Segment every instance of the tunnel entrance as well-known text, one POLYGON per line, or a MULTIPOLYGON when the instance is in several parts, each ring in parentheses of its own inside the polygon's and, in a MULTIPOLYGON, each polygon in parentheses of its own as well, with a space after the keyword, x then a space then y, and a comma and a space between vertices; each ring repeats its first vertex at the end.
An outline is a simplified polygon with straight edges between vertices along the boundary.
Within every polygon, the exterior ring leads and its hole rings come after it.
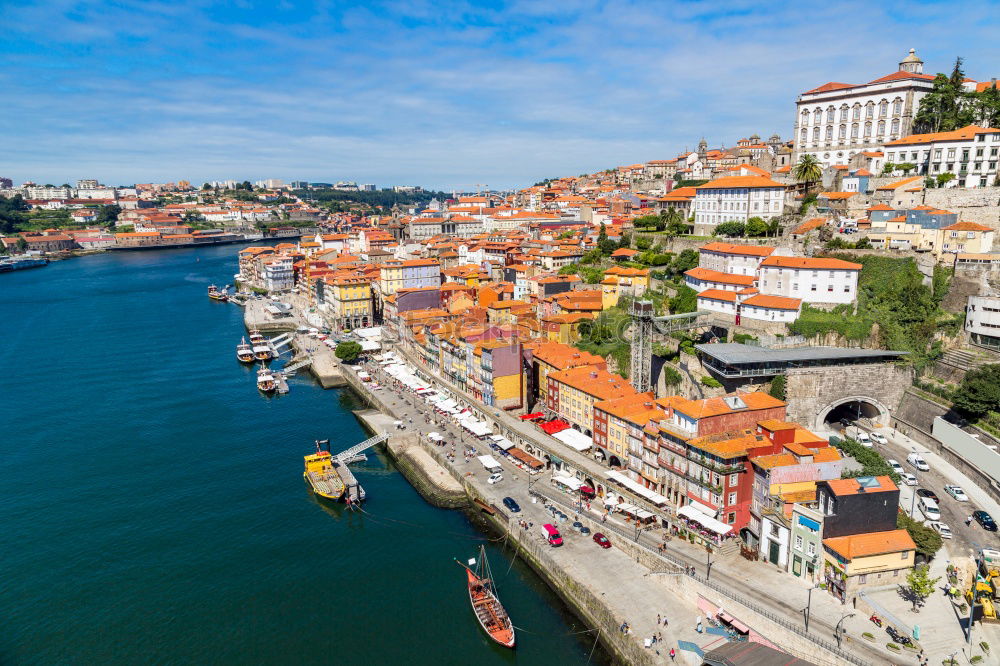
POLYGON ((854 423, 863 420, 888 426, 889 420, 889 411, 877 401, 871 398, 858 396, 843 399, 833 403, 820 413, 817 419, 817 427, 841 428, 847 423, 854 423))

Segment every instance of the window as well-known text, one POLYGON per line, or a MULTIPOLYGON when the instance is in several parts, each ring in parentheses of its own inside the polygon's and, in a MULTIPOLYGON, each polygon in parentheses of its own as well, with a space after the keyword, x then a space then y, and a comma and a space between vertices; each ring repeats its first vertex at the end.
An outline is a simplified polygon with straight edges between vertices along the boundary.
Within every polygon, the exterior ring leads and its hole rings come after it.
POLYGON ((872 132, 872 126, 871 122, 866 122, 864 126, 864 136, 866 137, 870 137, 872 132))
POLYGON ((885 121, 883 120, 884 121, 879 121, 877 131, 877 135, 880 135, 878 136, 884 135, 885 131, 885 121))
POLYGON ((731 524, 735 523, 736 515, 735 513, 731 512, 727 514, 727 524, 731 524))
POLYGON ((729 493, 728 498, 727 505, 732 505, 736 503, 737 499, 737 494, 738 493, 733 492, 729 493))
POLYGON ((848 117, 848 107, 845 105, 841 107, 840 116, 840 121, 846 121, 848 117))
POLYGON ((738 482, 739 475, 734 473, 729 475, 729 485, 731 486, 735 486, 739 483, 738 482))
POLYGON ((852 120, 859 120, 861 115, 861 109, 860 105, 855 105, 853 108, 852 120))
POLYGON ((908 560, 909 558, 909 551, 905 551, 901 553, 901 559, 904 560, 908 560))
POLYGON ((884 100, 879 104, 879 116, 884 117, 888 114, 888 102, 884 100))
POLYGON ((893 104, 893 114, 898 116, 901 112, 902 108, 902 100, 896 99, 893 104))
POLYGON ((867 580, 867 574, 861 574, 858 578, 858 583, 861 584, 866 584, 867 580))
POLYGON ((899 121, 898 119, 894 119, 891 124, 891 134, 896 135, 894 134, 898 134, 899 130, 899 121))
POLYGON ((800 132, 800 140, 804 143, 807 141, 808 131, 806 128, 802 128, 800 132))
POLYGON ((820 128, 818 127, 814 127, 813 130, 813 142, 818 142, 820 138, 820 128))
POLYGON ((817 290, 817 286, 816 284, 812 284, 810 290, 812 292, 816 292, 817 290))
POLYGON ((803 537, 800 535, 796 535, 795 539, 795 543, 794 545, 795 549, 801 551, 803 548, 803 537))
POLYGON ((832 125, 826 127, 825 138, 828 141, 832 141, 833 137, 833 129, 832 125))
POLYGON ((810 555, 815 555, 816 553, 816 546, 814 542, 809 542, 807 545, 807 553, 810 555))
POLYGON ((859 134, 859 127, 858 123, 853 123, 851 127, 851 138, 853 139, 857 139, 859 134))
POLYGON ((874 115, 874 102, 868 102, 866 106, 865 114, 866 118, 872 118, 874 115))

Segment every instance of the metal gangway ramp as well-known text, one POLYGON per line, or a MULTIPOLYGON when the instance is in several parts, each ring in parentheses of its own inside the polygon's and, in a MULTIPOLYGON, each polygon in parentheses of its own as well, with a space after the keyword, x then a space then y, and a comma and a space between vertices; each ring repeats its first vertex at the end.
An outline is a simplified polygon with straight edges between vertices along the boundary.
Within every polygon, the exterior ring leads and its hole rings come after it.
POLYGON ((311 364, 313 360, 310 358, 306 358, 287 366, 282 369, 282 373, 287 377, 291 376, 298 370, 311 364))
POLYGON ((269 344, 276 349, 279 347, 286 345, 292 340, 293 335, 290 333, 285 333, 269 340, 269 344))
POLYGON ((390 434, 383 432, 372 437, 352 447, 333 456, 333 460, 342 463, 352 458, 358 454, 390 438, 390 434))

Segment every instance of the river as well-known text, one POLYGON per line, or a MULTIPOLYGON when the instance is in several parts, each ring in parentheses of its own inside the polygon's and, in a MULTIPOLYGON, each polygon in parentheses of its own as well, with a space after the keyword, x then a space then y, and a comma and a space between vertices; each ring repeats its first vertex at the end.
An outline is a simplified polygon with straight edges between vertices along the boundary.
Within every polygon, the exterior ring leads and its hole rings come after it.
POLYGON ((256 391, 252 371, 235 361, 234 347, 244 333, 240 308, 208 300, 206 286, 232 282, 239 245, 213 248, 99 254, 54 263, 45 268, 0 275, 0 319, 4 324, 5 372, 0 431, 0 664, 188 663, 345 664, 496 664, 605 663, 607 658, 579 623, 532 571, 491 541, 488 550, 502 598, 520 631, 515 652, 492 645, 479 630, 469 608, 461 569, 452 560, 470 558, 486 538, 463 514, 427 505, 385 458, 374 453, 354 471, 368 492, 367 515, 317 503, 302 481, 302 459, 317 438, 328 438, 343 449, 367 437, 350 410, 360 407, 349 390, 322 390, 306 375, 291 379, 291 393, 267 399, 256 391))

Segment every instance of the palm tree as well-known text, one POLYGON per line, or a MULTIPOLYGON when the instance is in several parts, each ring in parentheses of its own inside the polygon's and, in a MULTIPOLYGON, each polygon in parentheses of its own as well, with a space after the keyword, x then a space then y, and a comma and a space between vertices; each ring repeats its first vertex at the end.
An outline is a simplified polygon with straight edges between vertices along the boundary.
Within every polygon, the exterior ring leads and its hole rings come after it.
POLYGON ((799 180, 805 182, 807 192, 810 186, 810 183, 818 181, 822 178, 822 168, 820 162, 814 155, 804 153, 793 167, 792 171, 794 176, 799 180))

